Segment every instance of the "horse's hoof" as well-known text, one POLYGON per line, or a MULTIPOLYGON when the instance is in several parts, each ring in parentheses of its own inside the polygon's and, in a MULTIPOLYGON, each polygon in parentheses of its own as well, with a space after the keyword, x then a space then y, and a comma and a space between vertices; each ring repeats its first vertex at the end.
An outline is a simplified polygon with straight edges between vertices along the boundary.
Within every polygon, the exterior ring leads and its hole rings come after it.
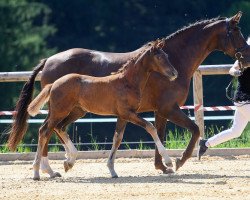
POLYGON ((33 177, 34 182, 35 181, 39 181, 40 179, 40 177, 33 177))
POLYGON ((183 164, 180 162, 182 161, 178 158, 177 157, 175 161, 176 167, 176 172, 183 164))
POLYGON ((62 175, 58 172, 54 172, 52 176, 50 178, 62 177, 62 175))
POLYGON ((64 161, 64 166, 65 172, 66 172, 72 168, 74 164, 70 163, 66 161, 64 161))
POLYGON ((113 175, 112 178, 118 178, 118 175, 113 175))
POLYGON ((166 168, 163 172, 163 174, 171 174, 175 173, 173 169, 171 168, 166 168))

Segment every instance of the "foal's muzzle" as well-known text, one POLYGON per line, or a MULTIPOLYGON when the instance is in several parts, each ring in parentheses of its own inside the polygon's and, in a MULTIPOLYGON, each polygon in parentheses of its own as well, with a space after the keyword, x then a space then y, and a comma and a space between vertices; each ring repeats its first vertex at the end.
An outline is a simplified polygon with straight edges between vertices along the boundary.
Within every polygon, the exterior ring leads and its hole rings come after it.
POLYGON ((178 77, 178 73, 175 69, 175 71, 171 73, 172 74, 168 76, 170 81, 173 81, 178 77))

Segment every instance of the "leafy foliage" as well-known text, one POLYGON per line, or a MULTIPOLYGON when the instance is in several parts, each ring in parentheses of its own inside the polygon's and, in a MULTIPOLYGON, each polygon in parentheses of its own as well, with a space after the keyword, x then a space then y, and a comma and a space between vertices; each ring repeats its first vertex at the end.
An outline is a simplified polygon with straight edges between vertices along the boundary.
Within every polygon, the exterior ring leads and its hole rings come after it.
MULTIPOLYGON (((48 20, 51 10, 44 4, 34 2, 30 3, 25 0, 0 0, 0 21, 1 25, 0 32, 0 70, 5 72, 30 70, 37 63, 40 58, 46 57, 56 52, 56 49, 48 49, 46 39, 50 35, 54 34, 56 29, 52 26, 48 24, 48 20)), ((22 84, 15 87, 8 83, 0 83, 0 91, 9 91, 3 95, 5 97, 0 99, 1 109, 12 108, 14 105, 20 91, 22 84)))
MULTIPOLYGON (((77 47, 95 49, 105 51, 125 52, 136 49, 145 43, 154 39, 166 36, 189 24, 198 20, 220 16, 226 16, 230 17, 240 10, 244 11, 240 24, 243 34, 247 37, 250 32, 250 23, 248 23, 250 16, 250 2, 246 0, 211 0, 207 1, 193 0, 182 0, 168 1, 156 0, 152 1, 134 0, 128 0, 124 1, 120 0, 76 0, 72 1, 68 0, 0 0, 0 70, 5 72, 10 71, 19 71, 30 70, 38 63, 39 59, 50 56, 57 52, 77 47)), ((204 77, 203 81, 204 87, 204 99, 207 106, 213 105, 225 105, 231 103, 225 97, 225 88, 229 81, 229 77, 204 77), (220 98, 212 98, 216 96, 220 96, 220 98)), ((12 110, 19 95, 23 83, 0 83, 0 110, 12 110)), ((233 63, 232 60, 220 53, 214 53, 207 58, 203 64, 233 63)), ((101 133, 97 140, 105 140, 104 137, 111 141, 113 134, 113 126, 105 125, 105 132, 103 132, 103 126, 99 126, 95 125, 95 132, 101 133)), ((34 128, 33 134, 27 134, 26 139, 29 143, 34 137, 36 144, 37 138, 37 130, 40 124, 31 126, 36 128, 34 128)), ((125 134, 126 141, 137 140, 141 137, 137 134, 125 134)), ((84 125, 85 131, 80 133, 84 141, 89 140, 86 135, 87 129, 84 125)), ((186 104, 192 104, 192 90, 186 104)), ((126 132, 134 133, 134 127, 128 127, 126 132)), ((0 124, 0 130, 5 129, 5 125, 0 124)), ((146 137, 144 132, 140 128, 141 135, 146 137)), ((169 137, 176 137, 171 133, 169 137)), ((143 140, 148 140, 149 136, 143 140)))

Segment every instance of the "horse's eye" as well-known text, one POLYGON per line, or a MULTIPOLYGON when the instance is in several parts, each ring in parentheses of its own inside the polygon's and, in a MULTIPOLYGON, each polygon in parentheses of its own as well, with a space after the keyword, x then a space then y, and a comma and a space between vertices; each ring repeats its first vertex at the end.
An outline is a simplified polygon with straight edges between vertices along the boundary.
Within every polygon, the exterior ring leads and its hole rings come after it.
POLYGON ((234 31, 240 31, 242 29, 240 27, 236 26, 234 29, 234 31))

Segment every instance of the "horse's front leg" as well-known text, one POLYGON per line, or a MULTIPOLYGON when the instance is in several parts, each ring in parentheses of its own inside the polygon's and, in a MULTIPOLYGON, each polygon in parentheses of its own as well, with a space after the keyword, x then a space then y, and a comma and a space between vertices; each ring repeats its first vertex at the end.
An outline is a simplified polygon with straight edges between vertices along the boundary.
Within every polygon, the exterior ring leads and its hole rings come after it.
POLYGON ((118 178, 118 176, 114 169, 114 161, 116 157, 116 153, 121 143, 123 136, 124 132, 127 122, 118 117, 117 120, 115 133, 114 134, 112 148, 108 159, 107 166, 108 167, 111 174, 112 178, 118 178))
MULTIPOLYGON (((157 130, 158 135, 161 142, 164 143, 166 127, 167 119, 164 118, 157 114, 157 112, 155 112, 155 126, 157 130)), ((172 168, 168 168, 164 165, 162 161, 162 157, 159 153, 157 146, 155 146, 155 168, 162 171, 165 174, 174 173, 173 169, 172 168)))
POLYGON ((196 144, 200 136, 200 134, 199 127, 184 113, 182 111, 177 104, 176 106, 173 106, 171 111, 169 112, 168 113, 168 119, 172 122, 181 127, 186 128, 192 133, 192 136, 190 141, 186 149, 183 153, 182 157, 179 159, 178 157, 176 160, 176 170, 178 170, 186 161, 188 159, 191 157, 196 144))

